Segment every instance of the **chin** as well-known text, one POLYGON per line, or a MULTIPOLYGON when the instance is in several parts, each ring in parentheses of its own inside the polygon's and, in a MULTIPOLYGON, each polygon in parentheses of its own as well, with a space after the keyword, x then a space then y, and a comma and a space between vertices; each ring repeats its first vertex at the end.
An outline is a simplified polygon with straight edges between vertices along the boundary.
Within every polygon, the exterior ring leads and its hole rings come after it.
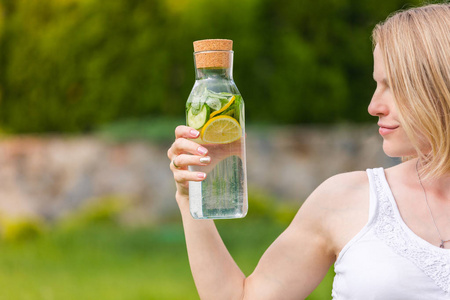
POLYGON ((398 146, 394 145, 390 145, 385 143, 383 145, 383 150, 386 155, 393 158, 413 156, 417 154, 414 148, 410 147, 403 147, 399 145, 398 146))

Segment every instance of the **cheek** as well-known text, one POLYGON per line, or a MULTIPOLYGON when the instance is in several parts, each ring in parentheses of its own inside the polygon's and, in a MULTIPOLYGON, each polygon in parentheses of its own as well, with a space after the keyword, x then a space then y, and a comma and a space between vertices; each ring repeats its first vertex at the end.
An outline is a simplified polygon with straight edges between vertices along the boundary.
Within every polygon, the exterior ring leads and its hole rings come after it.
POLYGON ((407 135, 405 130, 402 130, 402 139, 406 146, 406 144, 410 147, 414 149, 414 154, 412 155, 416 155, 417 149, 422 153, 429 153, 431 150, 431 145, 429 140, 426 136, 420 129, 416 128, 412 128, 412 141, 407 135), (414 147, 414 145, 416 146, 418 147, 414 147))
POLYGON ((425 137, 426 136, 421 135, 420 137, 419 135, 419 148, 422 153, 427 153, 431 152, 432 149, 430 143, 425 137))

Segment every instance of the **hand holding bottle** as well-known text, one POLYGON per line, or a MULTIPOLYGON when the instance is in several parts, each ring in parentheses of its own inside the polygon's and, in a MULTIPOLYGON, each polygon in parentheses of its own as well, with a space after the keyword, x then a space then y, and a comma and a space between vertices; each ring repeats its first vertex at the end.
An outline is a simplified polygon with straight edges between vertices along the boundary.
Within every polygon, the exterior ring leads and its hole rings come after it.
POLYGON ((203 181, 206 177, 206 172, 192 172, 188 170, 188 166, 198 165, 199 166, 205 166, 209 164, 211 160, 209 156, 207 156, 209 150, 192 140, 199 137, 200 133, 196 130, 187 126, 178 126, 175 131, 176 138, 174 142, 167 152, 168 157, 171 161, 170 168, 172 170, 177 187, 177 195, 184 197, 189 197, 189 181, 203 181))

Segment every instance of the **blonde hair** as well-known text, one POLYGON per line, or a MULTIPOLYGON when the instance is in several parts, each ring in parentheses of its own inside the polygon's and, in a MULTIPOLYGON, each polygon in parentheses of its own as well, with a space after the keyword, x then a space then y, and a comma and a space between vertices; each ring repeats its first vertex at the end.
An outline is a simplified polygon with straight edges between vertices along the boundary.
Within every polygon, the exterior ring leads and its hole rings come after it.
POLYGON ((431 4, 398 12, 376 26, 373 31, 373 41, 381 50, 385 65, 387 75, 387 79, 393 93, 400 117, 400 121, 417 152, 417 156, 421 162, 423 176, 435 178, 450 173, 450 4, 431 4), (423 152, 418 148, 425 142, 429 146, 429 151, 423 152))

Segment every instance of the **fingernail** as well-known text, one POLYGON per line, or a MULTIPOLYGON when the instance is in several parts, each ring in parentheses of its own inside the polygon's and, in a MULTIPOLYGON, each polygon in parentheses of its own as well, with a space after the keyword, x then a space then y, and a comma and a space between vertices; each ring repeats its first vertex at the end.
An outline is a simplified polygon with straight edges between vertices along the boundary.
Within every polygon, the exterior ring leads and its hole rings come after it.
POLYGON ((190 130, 190 134, 195 138, 199 136, 200 132, 196 130, 192 130, 194 129, 190 130))
POLYGON ((198 148, 198 152, 203 155, 204 155, 209 151, 207 149, 201 146, 199 147, 198 148))
POLYGON ((203 179, 207 178, 206 177, 206 173, 204 173, 200 172, 199 174, 198 172, 198 178, 203 179))
POLYGON ((201 157, 200 160, 201 163, 206 163, 204 164, 209 163, 210 163, 211 159, 210 157, 201 157))

